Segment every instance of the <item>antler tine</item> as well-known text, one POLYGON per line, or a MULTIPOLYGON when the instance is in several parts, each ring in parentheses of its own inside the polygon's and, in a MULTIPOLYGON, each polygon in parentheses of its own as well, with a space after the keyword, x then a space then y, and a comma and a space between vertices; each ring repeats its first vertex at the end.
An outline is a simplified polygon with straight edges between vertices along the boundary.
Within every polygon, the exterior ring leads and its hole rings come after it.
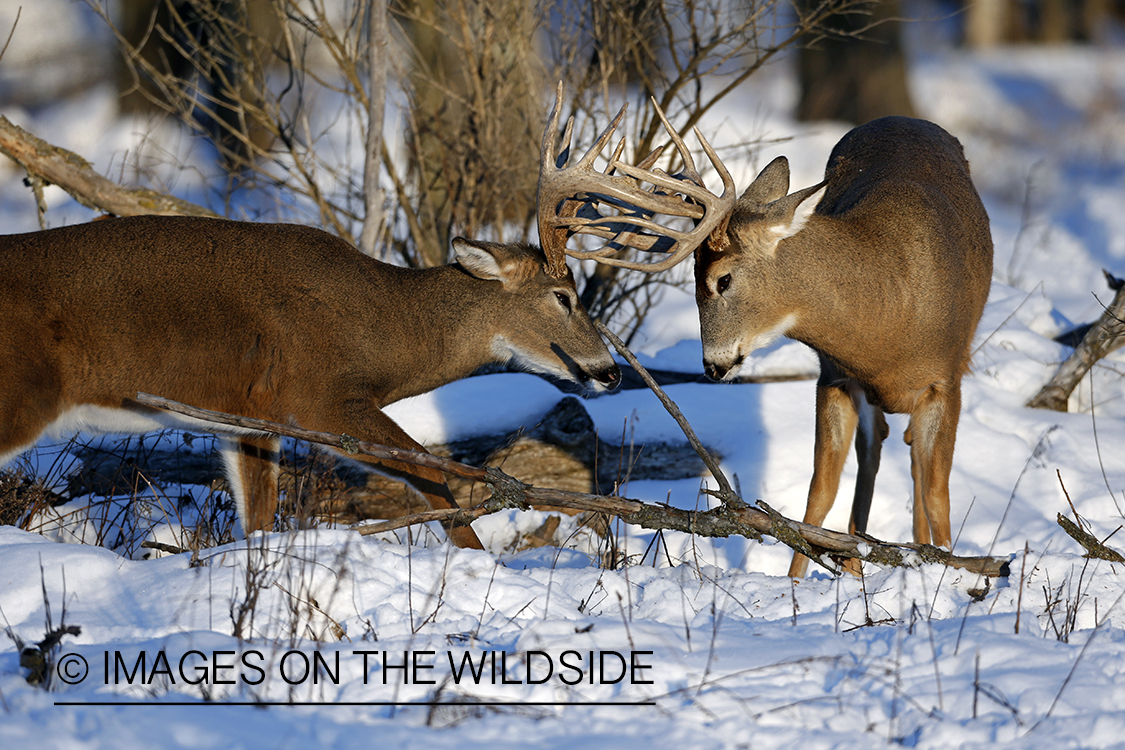
POLYGON ((663 144, 655 149, 644 159, 635 166, 639 169, 649 170, 663 154, 666 149, 667 144, 663 144))
POLYGON ((560 167, 566 163, 569 159, 570 150, 575 119, 572 115, 567 120, 562 138, 562 147, 559 152, 556 162, 556 167, 560 167))
MULTIPOLYGON (((619 110, 617 114, 609 124, 598 137, 595 142, 586 152, 576 166, 585 169, 593 170, 592 164, 607 144, 623 118, 629 103, 625 102, 619 110)), ((615 151, 614 157, 619 156, 620 152, 624 145, 623 139, 615 151)))
POLYGON ((707 236, 711 240, 713 249, 720 250, 725 249, 729 243, 726 232, 736 200, 736 190, 733 179, 715 150, 707 140, 697 126, 693 130, 705 153, 719 175, 725 189, 719 200, 718 210, 715 211, 714 221, 707 231, 707 236))
POLYGON ((559 120, 561 113, 561 105, 563 90, 563 85, 561 80, 557 87, 555 102, 549 115, 542 139, 541 154, 541 170, 544 163, 554 162, 557 157, 555 149, 557 142, 557 135, 559 120))
MULTIPOLYGON (((675 145, 680 156, 684 163, 684 169, 681 174, 690 179, 701 187, 703 182, 692 157, 683 139, 672 127, 655 97, 650 97, 656 112, 670 138, 675 145)), ((695 132, 698 138, 698 128, 695 132)))
POLYGON ((721 196, 707 190, 683 138, 672 127, 658 103, 652 100, 657 113, 685 165, 682 172, 673 176, 653 167, 667 147, 659 147, 634 166, 620 161, 624 148, 623 140, 616 145, 604 173, 594 169, 594 162, 608 143, 626 113, 627 103, 577 162, 567 166, 574 119, 570 117, 563 137, 565 146, 561 154, 556 148, 563 91, 560 82, 544 136, 539 183, 539 234, 548 262, 548 272, 560 276, 565 275, 565 255, 630 269, 653 272, 664 270, 680 262, 708 237, 721 242, 736 198, 733 181, 726 167, 697 127, 693 131, 724 184, 721 196), (670 243, 671 247, 660 261, 645 263, 611 257, 623 247, 660 252, 670 243), (610 242, 598 250, 569 250, 565 243, 572 233, 584 233, 610 242), (657 215, 695 219, 695 227, 689 232, 672 231, 652 219, 657 215), (605 216, 597 215, 597 204, 610 205, 620 213, 605 216), (641 188, 642 182, 651 185, 651 189, 641 188))
POLYGON ((606 171, 606 174, 610 174, 616 164, 619 160, 625 146, 625 139, 621 137, 610 159, 609 166, 606 171))
MULTIPOLYGON (((558 163, 560 153, 556 148, 558 141, 558 128, 562 105, 563 91, 563 84, 560 79, 557 86, 555 99, 542 140, 540 170, 537 195, 538 211, 538 225, 541 245, 547 260, 547 273, 560 279, 566 275, 565 255, 567 235, 565 227, 559 227, 555 219, 559 201, 557 197, 553 200, 549 199, 552 194, 545 189, 551 184, 551 175, 557 172, 562 166, 558 163)), ((563 138, 565 144, 562 149, 568 160, 574 119, 570 117, 563 138)))
MULTIPOLYGON (((623 118, 627 108, 627 102, 577 163, 567 166, 574 122, 574 117, 569 118, 563 136, 564 147, 560 150, 556 150, 558 126, 562 108, 563 86, 560 80, 556 90, 556 97, 543 138, 538 191, 538 221, 540 241, 547 259, 547 272, 557 277, 566 276, 565 257, 567 253, 566 242, 570 231, 566 220, 574 218, 581 207, 596 202, 588 197, 579 197, 602 185, 602 180, 611 181, 612 177, 598 173, 593 166, 594 161, 605 147, 623 118)), ((624 147, 622 143, 615 151, 611 164, 615 162, 624 147)), ((618 186, 613 192, 620 192, 624 186, 618 186)), ((628 195, 622 198, 627 203, 628 195)))

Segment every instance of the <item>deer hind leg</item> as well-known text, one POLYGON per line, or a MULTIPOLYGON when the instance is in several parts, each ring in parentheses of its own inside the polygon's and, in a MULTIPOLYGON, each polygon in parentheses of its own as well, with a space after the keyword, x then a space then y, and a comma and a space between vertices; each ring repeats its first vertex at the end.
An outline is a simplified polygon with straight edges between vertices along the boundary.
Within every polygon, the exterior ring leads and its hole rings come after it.
MULTIPOLYGON (((373 405, 357 407, 352 401, 348 406, 335 413, 318 414, 301 421, 301 427, 340 434, 345 433, 363 440, 393 447, 425 452, 425 448, 414 440, 389 417, 373 405)), ((460 507, 447 486, 443 473, 436 469, 359 455, 345 455, 348 460, 357 462, 365 469, 402 482, 410 489, 419 494, 431 509, 450 509, 460 507)), ((453 527, 445 526, 448 537, 455 546, 474 549, 485 549, 470 526, 453 527)))
POLYGON ((960 384, 931 386, 921 398, 911 414, 909 426, 905 438, 911 450, 911 469, 914 485, 913 525, 915 541, 949 547, 951 543, 949 484, 956 434, 960 411, 960 384))
POLYGON ((220 437, 220 450, 239 519, 245 536, 254 531, 272 531, 278 502, 278 486, 280 451, 280 439, 275 436, 242 436, 238 437, 220 437))
MULTIPOLYGON (((882 408, 870 403, 858 384, 852 384, 848 391, 856 410, 858 418, 855 440, 855 446, 858 468, 848 532, 853 534, 866 532, 873 498, 875 479, 880 465, 882 445, 888 434, 888 428, 882 408)), ((861 562, 853 557, 845 562, 844 569, 854 575, 861 576, 861 562)))
POLYGON ((858 471, 849 529, 850 533, 866 533, 873 496, 875 478, 880 465, 882 445, 888 435, 888 428, 882 408, 868 402, 862 390, 857 386, 850 391, 858 416, 855 446, 858 465, 858 471))
MULTIPOLYGON (((833 504, 838 490, 840 478, 858 421, 858 415, 852 398, 845 389, 836 385, 824 385, 818 382, 816 394, 816 413, 814 459, 814 470, 803 521, 818 526, 822 524, 833 504)), ((790 577, 801 578, 807 573, 808 558, 798 553, 794 555, 789 571, 790 577)))

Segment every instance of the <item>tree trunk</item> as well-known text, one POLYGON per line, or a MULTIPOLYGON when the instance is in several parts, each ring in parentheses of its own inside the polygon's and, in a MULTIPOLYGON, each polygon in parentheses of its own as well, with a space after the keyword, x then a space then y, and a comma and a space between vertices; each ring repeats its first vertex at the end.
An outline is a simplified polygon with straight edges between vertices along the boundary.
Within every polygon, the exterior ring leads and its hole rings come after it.
POLYGON ((965 42, 971 49, 986 49, 996 47, 1008 39, 1011 22, 1009 0, 977 0, 965 6, 965 42))
MULTIPOLYGON (((824 24, 830 35, 799 50, 798 64, 801 95, 797 110, 798 118, 803 121, 836 120, 859 124, 887 115, 915 116, 906 75, 906 61, 901 42, 900 3, 896 0, 874 0, 855 10, 833 16, 824 24)), ((806 7, 812 0, 805 0, 806 7)))

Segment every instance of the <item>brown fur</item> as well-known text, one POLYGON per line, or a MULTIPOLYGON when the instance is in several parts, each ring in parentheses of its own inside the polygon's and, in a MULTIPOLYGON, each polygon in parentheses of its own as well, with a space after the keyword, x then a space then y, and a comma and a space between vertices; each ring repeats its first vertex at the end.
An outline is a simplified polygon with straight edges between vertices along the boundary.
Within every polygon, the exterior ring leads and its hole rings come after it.
MULTIPOLYGON (((573 278, 556 279, 544 273, 545 258, 536 248, 455 241, 469 263, 415 271, 377 262, 327 233, 307 227, 179 217, 142 217, 112 220, 0 238, 0 309, 6 322, 0 330, 0 353, 8 371, 0 384, 0 463, 29 447, 52 426, 73 428, 75 407, 98 406, 119 415, 156 416, 133 401, 138 392, 152 393, 211 410, 262 418, 403 448, 422 449, 379 408, 460 378, 515 351, 531 368, 600 387, 616 385, 620 374, 576 297, 573 278), (495 346, 497 335, 509 343, 502 351, 495 346)), ((271 529, 277 500, 277 440, 259 435, 241 435, 226 457, 247 530, 271 529)), ((359 457, 369 468, 403 479, 436 508, 455 507, 440 471, 359 457)), ((461 546, 481 547, 472 529, 458 529, 452 535, 461 546)))

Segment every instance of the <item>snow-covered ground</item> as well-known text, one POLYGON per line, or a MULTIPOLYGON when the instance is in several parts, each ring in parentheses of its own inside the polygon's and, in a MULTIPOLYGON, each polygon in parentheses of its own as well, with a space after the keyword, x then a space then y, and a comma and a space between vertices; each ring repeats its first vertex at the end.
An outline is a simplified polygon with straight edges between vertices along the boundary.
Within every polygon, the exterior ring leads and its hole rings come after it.
MULTIPOLYGON (((913 747, 1101 748, 1125 744, 1125 592, 1121 566, 1087 559, 1056 523, 1056 514, 1081 515, 1101 539, 1125 522, 1125 354, 1119 352, 1084 382, 1067 415, 1022 407, 1070 350, 1050 340, 1073 323, 1092 321, 1110 298, 1100 271, 1125 272, 1125 50, 1039 47, 977 54, 941 50, 916 53, 910 77, 919 110, 961 138, 992 220, 996 274, 965 393, 952 485, 956 553, 1012 556, 1012 573, 976 601, 977 577, 933 566, 915 570, 868 569, 863 580, 817 572, 797 583, 784 576, 790 553, 781 545, 663 535, 618 526, 616 540, 633 564, 606 571, 586 548, 501 552, 519 529, 537 526, 542 516, 513 514, 477 522, 490 552, 455 550, 430 535, 414 546, 337 529, 276 534, 189 555, 134 560, 98 545, 68 544, 8 527, 0 527, 0 620, 27 642, 43 638, 46 618, 81 626, 81 635, 64 637, 53 692, 27 686, 14 643, 0 640, 0 747, 127 748, 444 746, 862 748, 897 742, 913 747), (248 707, 255 702, 294 702, 293 706, 248 707)), ((790 516, 800 517, 812 468, 813 382, 799 381, 759 385, 680 384, 667 390, 749 500, 760 498, 790 516)), ((731 164, 741 186, 778 152, 791 157, 794 188, 818 181, 830 148, 847 128, 834 124, 798 125, 789 119, 795 86, 784 65, 768 69, 710 120, 718 141, 793 136, 731 164)), ((533 375, 475 377, 392 407, 395 418, 421 442, 528 426, 564 395, 533 375)), ((58 102, 0 112, 47 139, 79 152, 114 177, 128 150, 143 147, 135 124, 117 119, 111 90, 96 86, 58 102)), ((672 290, 635 340, 648 365, 699 371, 700 347, 692 295, 672 290)), ((869 532, 887 540, 909 540, 911 483, 903 420, 892 416, 869 532)), ((629 391, 585 402, 602 435, 628 434, 637 442, 678 438, 676 426, 648 391, 629 391)), ((0 163, 0 220, 6 233, 37 228, 34 205, 15 168, 0 163)), ((690 508, 706 503, 698 481, 633 482, 623 495, 690 508)), ((816 363, 800 345, 781 342, 748 365, 763 374, 807 370, 816 363)), ((85 220, 89 212, 49 189, 51 224, 85 220)), ((63 50, 84 28, 59 22, 48 37, 63 50)), ((826 525, 844 528, 848 504, 841 501, 826 525)), ((162 148, 191 153, 171 130, 162 148)), ((840 495, 850 495, 851 461, 840 495)), ((43 447, 40 465, 57 454, 43 447)))

